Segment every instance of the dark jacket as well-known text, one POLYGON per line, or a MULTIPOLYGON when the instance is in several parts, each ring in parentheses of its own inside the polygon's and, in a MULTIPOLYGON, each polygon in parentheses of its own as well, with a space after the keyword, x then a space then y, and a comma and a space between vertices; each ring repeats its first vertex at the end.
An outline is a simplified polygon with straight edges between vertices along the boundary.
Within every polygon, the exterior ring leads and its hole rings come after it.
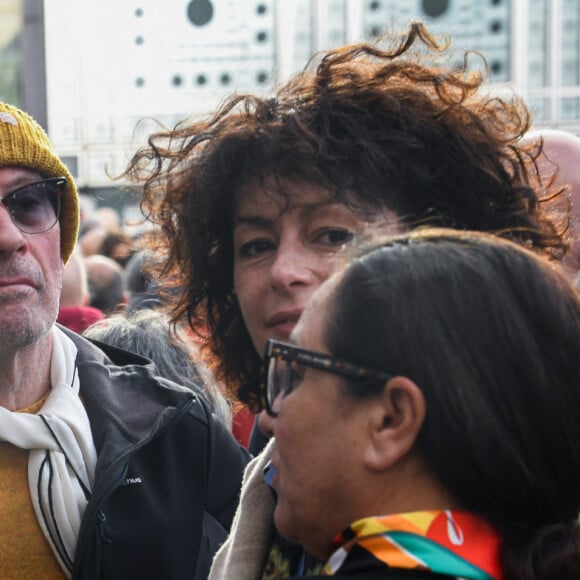
POLYGON ((194 394, 154 375, 154 368, 148 360, 115 348, 99 345, 102 350, 84 339, 63 329, 76 345, 81 397, 87 411, 98 456, 93 489, 81 526, 74 560, 73 579, 201 579, 207 576, 213 554, 228 532, 237 504, 242 475, 249 456, 220 423, 212 417, 205 402, 194 394))

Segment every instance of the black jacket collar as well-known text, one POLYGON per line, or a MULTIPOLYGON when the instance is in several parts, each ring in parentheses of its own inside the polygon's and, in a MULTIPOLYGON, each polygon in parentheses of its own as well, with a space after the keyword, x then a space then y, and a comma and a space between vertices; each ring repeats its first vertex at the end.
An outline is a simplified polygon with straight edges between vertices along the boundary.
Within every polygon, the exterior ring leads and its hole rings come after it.
POLYGON ((117 459, 128 454, 152 438, 155 434, 191 408, 201 421, 206 421, 206 411, 193 392, 155 374, 155 366, 149 359, 105 344, 92 342, 64 328, 60 327, 74 343, 77 348, 77 363, 80 385, 80 395, 88 415, 98 456, 98 471, 106 471, 117 459))

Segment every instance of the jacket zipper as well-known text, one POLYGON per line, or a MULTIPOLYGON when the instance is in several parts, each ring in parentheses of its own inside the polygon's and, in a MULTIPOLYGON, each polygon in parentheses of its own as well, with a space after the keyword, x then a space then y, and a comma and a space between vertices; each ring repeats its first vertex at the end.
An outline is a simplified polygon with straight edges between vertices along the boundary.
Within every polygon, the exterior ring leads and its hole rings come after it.
MULTIPOLYGON (((121 470, 108 483, 99 497, 89 502, 90 511, 84 513, 82 526, 83 530, 83 534, 79 536, 76 547, 71 580, 77 579, 79 557, 83 554, 96 526, 102 527, 106 519, 105 515, 101 508, 110 495, 117 489, 120 483, 127 474, 129 462, 132 456, 151 441, 184 416, 195 403, 195 399, 190 399, 183 405, 177 409, 173 418, 161 429, 155 431, 148 437, 139 442, 138 445, 132 448, 129 453, 123 455, 116 460, 111 469, 116 468, 117 464, 122 465, 121 470)), ((97 537, 96 541, 100 544, 103 540, 101 532, 97 537)), ((100 561, 100 548, 99 550, 99 563, 100 561)))

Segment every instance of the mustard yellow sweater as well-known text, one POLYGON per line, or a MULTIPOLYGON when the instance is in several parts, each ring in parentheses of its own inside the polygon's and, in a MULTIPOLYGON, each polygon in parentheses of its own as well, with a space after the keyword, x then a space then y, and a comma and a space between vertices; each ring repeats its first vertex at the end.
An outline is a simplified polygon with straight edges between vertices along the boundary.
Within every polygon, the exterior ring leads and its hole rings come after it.
MULTIPOLYGON (((40 580, 64 579, 65 576, 39 526, 30 497, 28 482, 28 451, 20 449, 8 443, 0 442, 0 577, 14 580, 34 578, 40 580)), ((44 399, 19 412, 36 413, 42 405, 44 399)))

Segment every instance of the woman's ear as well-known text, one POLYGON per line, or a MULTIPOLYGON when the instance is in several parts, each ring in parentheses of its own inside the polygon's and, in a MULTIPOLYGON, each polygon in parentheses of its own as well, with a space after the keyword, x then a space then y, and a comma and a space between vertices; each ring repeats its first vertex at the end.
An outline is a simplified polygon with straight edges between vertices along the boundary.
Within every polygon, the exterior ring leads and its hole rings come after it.
POLYGON ((364 455, 364 464, 373 471, 385 471, 393 466, 410 452, 414 445, 424 421, 426 413, 426 405, 423 393, 416 383, 406 377, 396 375, 385 384, 382 395, 373 406, 368 423, 369 434, 364 455))

